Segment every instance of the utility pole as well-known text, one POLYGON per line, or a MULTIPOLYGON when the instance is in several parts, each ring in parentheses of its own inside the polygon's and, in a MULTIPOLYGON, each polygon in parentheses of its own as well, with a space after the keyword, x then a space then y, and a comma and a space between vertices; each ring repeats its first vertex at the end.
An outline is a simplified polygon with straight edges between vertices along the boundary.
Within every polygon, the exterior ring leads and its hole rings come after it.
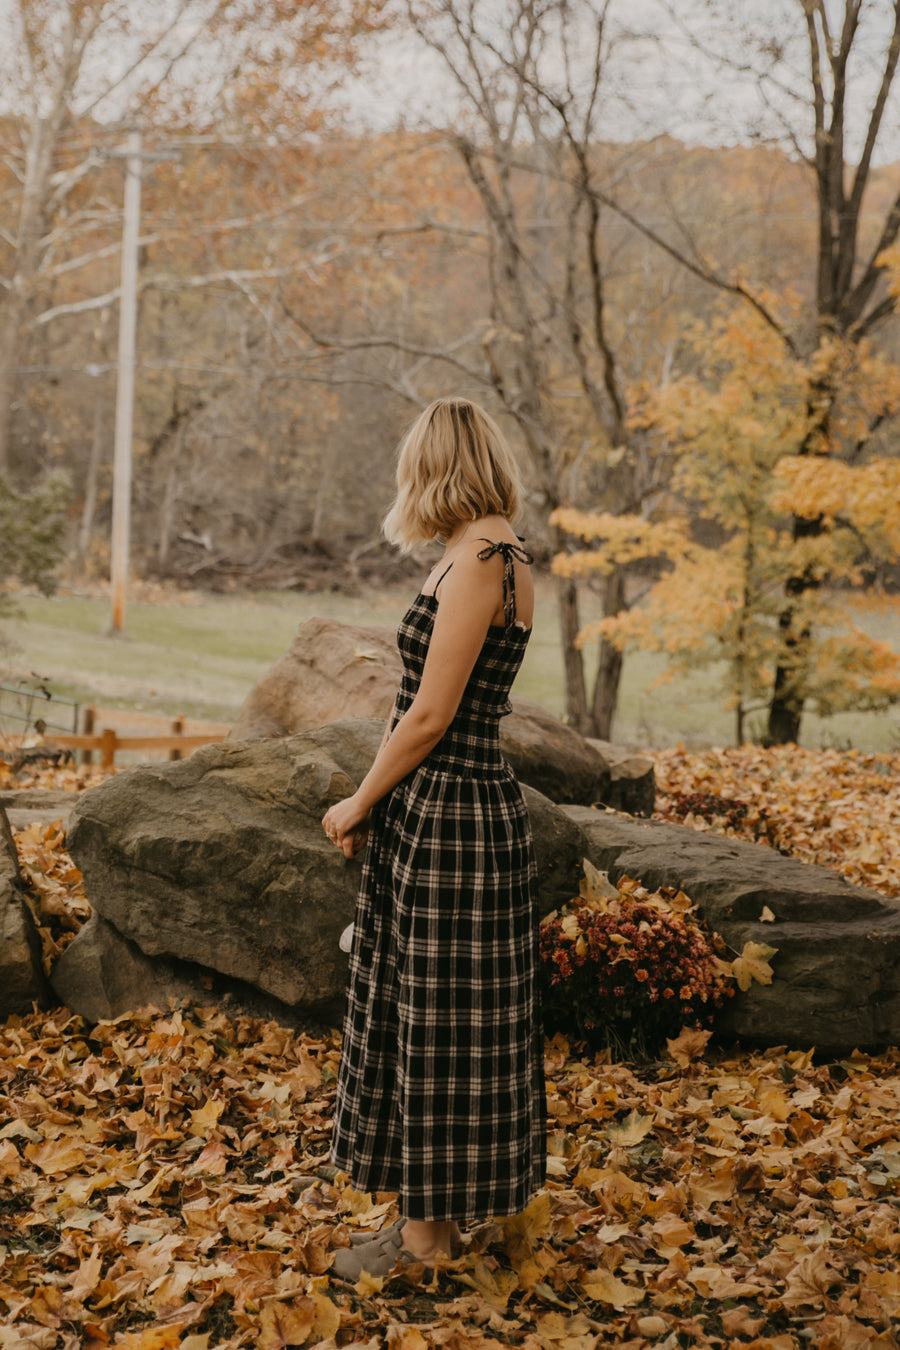
POLYGON ((125 182, 118 345, 118 367, 115 427, 111 564, 112 613, 110 635, 118 635, 124 632, 130 544, 133 415, 135 378, 138 262, 142 162, 140 130, 132 130, 129 134, 125 156, 126 178, 125 182))

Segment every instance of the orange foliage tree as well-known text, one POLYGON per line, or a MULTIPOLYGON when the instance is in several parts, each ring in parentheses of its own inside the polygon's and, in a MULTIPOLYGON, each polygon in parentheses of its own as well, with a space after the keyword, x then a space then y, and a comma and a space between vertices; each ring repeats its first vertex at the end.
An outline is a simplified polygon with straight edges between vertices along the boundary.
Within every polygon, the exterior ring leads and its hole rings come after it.
MULTIPOLYGON (((734 311, 711 326, 697 327, 693 343, 700 374, 679 378, 660 390, 645 390, 632 411, 632 421, 670 442, 678 461, 663 521, 571 511, 556 512, 557 524, 590 546, 556 558, 555 571, 582 576, 638 560, 664 562, 667 566, 641 606, 589 626, 580 636, 585 642, 599 633, 621 645, 632 644, 668 652, 671 672, 686 673, 703 664, 724 663, 728 701, 735 711, 737 742, 745 740, 747 713, 770 706, 779 662, 784 659, 784 593, 791 577, 803 575, 808 583, 792 604, 792 620, 802 634, 791 673, 796 701, 825 715, 844 710, 878 708, 900 696, 900 653, 862 631, 853 619, 863 585, 872 600, 872 580, 886 564, 900 561, 900 462, 880 456, 855 464, 838 457, 839 446, 864 439, 871 424, 900 410, 900 370, 865 344, 829 339, 806 361, 785 362, 782 341, 770 325, 734 311), (826 431, 809 402, 809 388, 817 384, 834 390, 826 431), (798 533, 791 520, 816 520, 817 530, 798 533), (818 437, 817 454, 802 453, 812 433, 818 437)), ((900 600, 881 600, 900 611, 900 600)))

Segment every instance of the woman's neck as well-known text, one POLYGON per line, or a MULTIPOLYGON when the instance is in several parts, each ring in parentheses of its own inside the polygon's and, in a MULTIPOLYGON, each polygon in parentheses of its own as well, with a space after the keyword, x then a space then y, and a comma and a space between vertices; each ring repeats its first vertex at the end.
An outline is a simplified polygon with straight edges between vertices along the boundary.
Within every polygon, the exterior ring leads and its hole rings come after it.
POLYGON ((484 528, 484 524, 487 519, 497 519, 493 517, 483 517, 459 522, 445 538, 445 552, 455 549, 469 537, 470 533, 479 528, 484 528))

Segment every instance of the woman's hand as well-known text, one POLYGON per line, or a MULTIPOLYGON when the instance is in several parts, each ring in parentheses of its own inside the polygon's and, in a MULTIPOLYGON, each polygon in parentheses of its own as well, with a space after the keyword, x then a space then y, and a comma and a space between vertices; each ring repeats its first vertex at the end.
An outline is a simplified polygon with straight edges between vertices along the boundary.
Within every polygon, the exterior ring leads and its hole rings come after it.
POLYGON ((330 807, 322 821, 324 831, 331 841, 344 852, 345 857, 352 858, 365 846, 368 838, 369 813, 360 804, 356 794, 330 807))

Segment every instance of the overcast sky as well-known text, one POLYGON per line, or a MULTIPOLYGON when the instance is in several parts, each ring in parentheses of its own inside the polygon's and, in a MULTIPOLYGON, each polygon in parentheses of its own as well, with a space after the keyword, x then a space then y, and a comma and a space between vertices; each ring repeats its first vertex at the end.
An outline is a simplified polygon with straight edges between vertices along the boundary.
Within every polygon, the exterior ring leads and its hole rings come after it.
MULTIPOLYGON (((666 132, 690 142, 726 144, 775 135, 790 127, 808 151, 810 130, 808 57, 801 0, 611 0, 612 55, 609 61, 601 123, 604 138, 626 140, 666 132), (762 90, 754 70, 767 63, 774 77, 762 90), (719 52, 734 61, 747 57, 745 71, 730 68, 715 57, 719 52)), ((341 99, 357 124, 364 121, 382 131, 399 123, 441 125, 460 117, 460 94, 442 59, 412 36, 395 31, 368 43, 360 75, 349 83, 341 99)), ((863 0, 859 48, 852 70, 849 158, 854 158, 873 98, 893 15, 893 0, 863 0)), ((12 68, 11 20, 19 0, 0 0, 0 109, 5 88, 11 109, 23 106, 14 90, 23 71, 12 68)), ((900 159, 900 91, 886 114, 879 157, 882 161, 900 159)), ((475 0, 475 16, 501 40, 513 0, 475 0)), ((124 43, 117 50, 103 51, 88 70, 81 103, 91 101, 91 84, 105 85, 116 60, 125 60, 124 43)), ((204 57, 222 71, 220 50, 199 44, 182 76, 195 88, 204 86, 204 57)), ((147 16, 147 31, 157 28, 175 0, 133 0, 132 15, 147 16)), ((589 29, 603 0, 568 0, 589 29)), ((846 0, 825 0, 834 28, 839 28, 846 0)), ((121 98, 100 105, 96 114, 114 118, 122 115, 121 98)), ((548 50, 543 57, 550 73, 555 54, 548 50)), ((202 14, 205 0, 194 0, 194 15, 202 14)))
MULTIPOLYGON (((801 0, 616 0, 612 0, 613 54, 609 64, 603 122, 607 138, 628 140, 665 131, 690 142, 727 144, 794 131, 808 152, 810 131, 808 51, 801 0), (756 73, 765 66, 775 78, 762 89, 756 73), (734 68, 746 55, 748 69, 734 68), (778 60, 766 54, 778 47, 778 60)), ((460 94, 442 59, 413 38, 393 33, 374 42, 360 78, 350 84, 345 99, 355 115, 382 129, 398 121, 439 125, 454 117, 460 94)), ((863 18, 851 75, 849 157, 858 153, 877 85, 893 19, 893 0, 863 0, 863 18)), ((886 113, 879 160, 900 159, 900 89, 886 113)), ((508 0, 476 0, 476 12, 484 17, 504 11, 508 0)), ((845 0, 827 0, 826 9, 838 32, 845 0)))

